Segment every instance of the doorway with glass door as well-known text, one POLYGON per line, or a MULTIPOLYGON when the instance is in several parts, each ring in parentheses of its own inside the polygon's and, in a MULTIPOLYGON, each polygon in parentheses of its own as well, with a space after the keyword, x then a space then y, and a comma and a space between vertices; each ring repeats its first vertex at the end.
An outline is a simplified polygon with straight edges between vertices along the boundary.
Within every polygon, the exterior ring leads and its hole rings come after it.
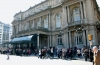
POLYGON ((75 35, 75 45, 79 48, 83 48, 84 45, 83 40, 83 32, 77 32, 75 35))

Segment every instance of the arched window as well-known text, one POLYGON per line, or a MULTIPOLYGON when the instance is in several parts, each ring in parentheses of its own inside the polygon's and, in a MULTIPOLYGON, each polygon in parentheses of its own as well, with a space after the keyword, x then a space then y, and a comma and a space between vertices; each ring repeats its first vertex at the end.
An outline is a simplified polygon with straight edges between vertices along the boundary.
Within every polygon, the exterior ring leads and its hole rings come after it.
POLYGON ((57 14, 56 17, 56 28, 60 28, 61 26, 61 18, 60 14, 57 14))
POLYGON ((75 8, 73 11, 74 22, 75 21, 80 21, 81 17, 80 19, 80 13, 79 8, 75 8))
POLYGON ((48 28, 48 18, 46 18, 48 17, 44 18, 44 28, 48 28))

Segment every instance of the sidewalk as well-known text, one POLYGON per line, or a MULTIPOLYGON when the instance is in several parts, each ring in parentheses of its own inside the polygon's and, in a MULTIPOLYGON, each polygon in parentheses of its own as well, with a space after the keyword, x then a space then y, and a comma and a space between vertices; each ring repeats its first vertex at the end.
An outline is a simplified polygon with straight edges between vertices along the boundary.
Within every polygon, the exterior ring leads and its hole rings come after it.
MULTIPOLYGON (((62 60, 81 60, 81 61, 85 61, 85 59, 81 57, 81 58, 78 58, 78 57, 73 57, 72 59, 66 58, 66 59, 62 59, 62 60)), ((32 55, 29 56, 19 56, 19 57, 37 57, 38 58, 38 55, 35 56, 33 53, 32 55)), ((54 56, 54 58, 45 58, 45 59, 59 59, 57 56, 54 56)), ((17 56, 17 55, 11 55, 11 56, 17 56)), ((88 62, 89 62, 89 59, 88 59, 88 62)), ((5 54, 6 55, 6 54, 5 54)), ((61 59, 61 58, 60 59, 61 59)))

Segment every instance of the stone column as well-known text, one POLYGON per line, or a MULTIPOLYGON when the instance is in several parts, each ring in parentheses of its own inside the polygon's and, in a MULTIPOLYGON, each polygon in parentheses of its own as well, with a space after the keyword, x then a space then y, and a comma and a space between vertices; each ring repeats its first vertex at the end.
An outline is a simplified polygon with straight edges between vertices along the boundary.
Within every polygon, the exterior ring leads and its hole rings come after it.
POLYGON ((19 25, 21 24, 18 24, 17 27, 17 35, 19 31, 19 25))
POLYGON ((67 25, 66 26, 67 22, 67 16, 66 7, 62 5, 62 12, 63 10, 62 16, 63 14, 62 19, 63 20, 62 23, 64 25, 61 25, 66 27, 67 25))
POLYGON ((85 46, 86 46, 85 37, 85 33, 86 32, 82 31, 82 35, 83 39, 82 40, 84 41, 82 41, 85 46))
POLYGON ((42 26, 42 17, 40 17, 40 18, 41 28, 42 26))
POLYGON ((85 31, 83 31, 82 35, 83 33, 83 42, 86 47, 86 40, 85 31))
POLYGON ((48 38, 47 42, 48 40, 48 49, 50 46, 50 37, 48 35, 47 39, 48 38))
MULTIPOLYGON (((91 45, 89 44, 88 35, 87 37, 87 46, 91 45)), ((89 31, 87 29, 86 32, 87 36, 89 33, 89 31)))
POLYGON ((51 34, 49 37, 50 37, 50 48, 52 45, 51 38, 51 34))
POLYGON ((81 24, 83 21, 83 11, 82 2, 80 0, 80 4, 81 16, 81 24))
POLYGON ((69 32, 67 32, 68 38, 68 46, 70 49, 70 37, 69 32))
POLYGON ((69 37, 70 47, 72 47, 72 43, 71 40, 72 42, 71 37, 71 31, 69 31, 69 37))
POLYGON ((13 34, 12 32, 13 36, 15 35, 14 26, 12 26, 13 34))
POLYGON ((16 26, 14 26, 14 39, 16 36, 16 26))
POLYGON ((48 25, 50 31, 51 28, 51 15, 49 13, 48 18, 48 25))
POLYGON ((69 6, 67 6, 67 10, 68 14, 67 17, 68 15, 68 23, 70 23, 70 13, 69 6))
POLYGON ((34 18, 32 22, 34 23, 30 24, 33 26, 30 28, 34 28, 35 27, 34 22, 34 18))
POLYGON ((85 0, 83 2, 83 4, 84 16, 86 19, 86 11, 85 0))
POLYGON ((37 34, 37 49, 39 49, 39 34, 37 34))
POLYGON ((65 35, 64 40, 65 38, 65 43, 67 48, 69 48, 68 36, 68 32, 66 32, 65 35))

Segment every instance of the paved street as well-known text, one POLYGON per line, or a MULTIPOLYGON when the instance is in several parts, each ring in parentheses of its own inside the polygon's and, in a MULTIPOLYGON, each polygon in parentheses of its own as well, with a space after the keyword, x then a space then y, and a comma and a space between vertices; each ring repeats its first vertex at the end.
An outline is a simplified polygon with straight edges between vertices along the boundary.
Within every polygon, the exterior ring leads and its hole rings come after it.
POLYGON ((65 60, 57 59, 59 60, 55 59, 52 60, 48 59, 41 59, 43 60, 36 58, 38 57, 29 56, 31 57, 24 57, 14 56, 10 56, 10 60, 6 60, 6 57, 8 56, 4 55, 0 55, 0 65, 55 65, 53 64, 62 65, 92 65, 92 63, 83 61, 81 60, 65 60))

